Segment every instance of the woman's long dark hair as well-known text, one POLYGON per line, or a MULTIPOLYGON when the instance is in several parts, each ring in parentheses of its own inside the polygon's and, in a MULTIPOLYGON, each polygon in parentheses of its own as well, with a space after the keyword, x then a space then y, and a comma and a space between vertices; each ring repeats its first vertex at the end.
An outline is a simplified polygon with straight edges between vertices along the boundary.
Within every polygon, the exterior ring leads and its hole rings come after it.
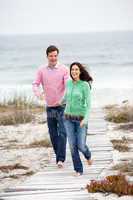
POLYGON ((81 63, 77 62, 73 62, 70 66, 70 75, 73 80, 72 74, 71 76, 71 72, 73 65, 74 65, 78 66, 80 71, 80 80, 82 80, 88 82, 88 83, 90 86, 91 88, 91 84, 93 80, 93 79, 90 75, 88 71, 86 69, 81 63))

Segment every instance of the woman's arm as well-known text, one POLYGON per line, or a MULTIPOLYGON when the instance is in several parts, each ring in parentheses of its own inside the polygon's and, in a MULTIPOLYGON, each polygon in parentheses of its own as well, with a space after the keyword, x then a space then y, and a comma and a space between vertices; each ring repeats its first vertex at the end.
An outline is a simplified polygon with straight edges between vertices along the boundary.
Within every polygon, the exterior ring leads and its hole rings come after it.
POLYGON ((60 101, 60 103, 61 105, 66 104, 67 93, 69 78, 66 82, 64 95, 60 101))
POLYGON ((62 105, 66 104, 66 90, 64 94, 64 95, 61 100, 60 103, 62 105))
POLYGON ((87 124, 88 122, 89 114, 90 114, 91 100, 91 92, 89 84, 86 82, 85 84, 84 91, 84 95, 86 107, 86 112, 82 123, 80 124, 87 124))

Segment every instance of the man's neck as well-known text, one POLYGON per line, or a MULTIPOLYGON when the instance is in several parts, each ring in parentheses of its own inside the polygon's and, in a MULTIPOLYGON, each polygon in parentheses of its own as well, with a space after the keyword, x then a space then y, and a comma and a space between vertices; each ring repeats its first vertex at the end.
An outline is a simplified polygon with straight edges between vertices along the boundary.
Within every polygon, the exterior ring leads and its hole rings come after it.
POLYGON ((52 68, 56 67, 57 63, 54 65, 52 65, 48 63, 48 67, 52 68))

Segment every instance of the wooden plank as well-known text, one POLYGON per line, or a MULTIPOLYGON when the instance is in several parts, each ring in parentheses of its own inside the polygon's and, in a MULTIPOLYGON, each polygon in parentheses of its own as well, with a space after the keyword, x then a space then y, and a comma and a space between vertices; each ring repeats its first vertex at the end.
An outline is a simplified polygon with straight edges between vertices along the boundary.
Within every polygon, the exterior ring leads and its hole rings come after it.
MULTIPOLYGON (((72 190, 70 191, 55 191, 53 192, 51 191, 43 193, 38 193, 34 194, 32 193, 27 195, 23 194, 19 195, 11 195, 7 197, 3 198, 6 200, 6 199, 13 200, 34 200, 38 199, 39 200, 43 200, 48 199, 46 200, 51 200, 55 199, 55 197, 59 200, 63 200, 67 199, 69 200, 74 199, 72 200, 77 199, 81 199, 79 200, 83 199, 85 200, 85 197, 88 200, 88 194, 86 190, 72 190)), ((89 200, 91 200, 90 198, 89 200)))

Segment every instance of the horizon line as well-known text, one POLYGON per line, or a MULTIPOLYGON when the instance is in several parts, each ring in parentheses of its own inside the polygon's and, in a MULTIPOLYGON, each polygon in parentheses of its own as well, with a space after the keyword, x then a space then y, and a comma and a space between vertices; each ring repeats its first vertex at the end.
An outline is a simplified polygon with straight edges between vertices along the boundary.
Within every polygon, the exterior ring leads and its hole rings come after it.
POLYGON ((38 33, 40 32, 36 33, 38 32, 28 33, 0 33, 0 36, 6 36, 6 35, 8 36, 9 35, 10 37, 11 35, 14 36, 18 35, 16 36, 21 35, 19 36, 24 35, 45 35, 52 34, 50 35, 57 34, 77 34, 92 33, 102 33, 117 32, 133 32, 133 29, 128 29, 130 30, 103 30, 93 31, 95 30, 89 31, 84 31, 76 32, 78 31, 70 32, 42 32, 38 33))

